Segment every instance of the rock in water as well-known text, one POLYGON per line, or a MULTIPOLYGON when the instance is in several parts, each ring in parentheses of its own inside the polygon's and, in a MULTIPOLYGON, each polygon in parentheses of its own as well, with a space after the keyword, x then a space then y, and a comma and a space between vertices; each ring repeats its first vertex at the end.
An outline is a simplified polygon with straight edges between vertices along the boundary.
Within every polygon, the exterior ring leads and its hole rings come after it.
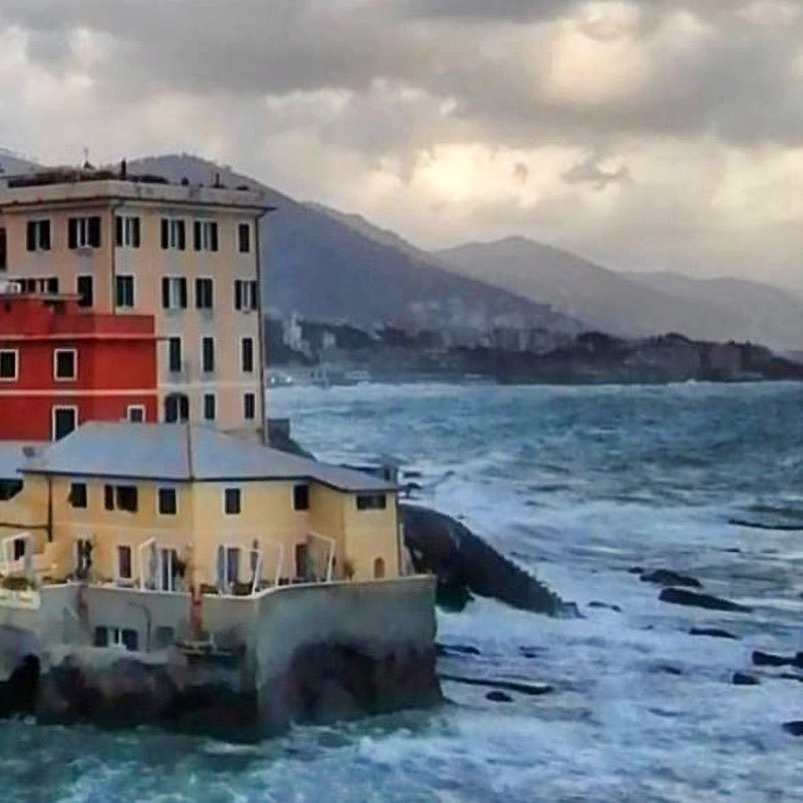
POLYGON ((697 588, 701 587, 701 583, 696 578, 670 570, 664 569, 658 569, 653 571, 643 573, 640 578, 642 582, 649 582, 664 586, 692 587, 697 588))
POLYGON ((752 608, 710 595, 673 587, 663 589, 659 596, 659 600, 670 603, 714 610, 748 613, 752 612, 752 608))
POLYGON ((410 553, 416 570, 433 572, 438 577, 438 601, 460 599, 467 601, 470 597, 469 592, 481 596, 495 598, 517 608, 557 617, 573 617, 579 615, 575 604, 565 602, 550 589, 487 544, 464 525, 447 515, 418 506, 402 504, 400 508, 406 546, 410 553))
POLYGON ((803 736, 803 721, 791 721, 784 724, 783 727, 786 731, 794 736, 803 736))
POLYGON ((722 638, 736 640, 737 636, 725 630, 717 628, 702 628, 692 627, 689 631, 690 635, 722 638))
POLYGON ((740 672, 735 672, 732 678, 732 682, 734 685, 747 686, 759 685, 759 679, 749 674, 740 672))
POLYGON ((491 691, 486 694, 486 698, 490 701, 499 702, 503 702, 508 703, 513 701, 511 697, 503 692, 499 691, 491 691))
POLYGON ((752 652, 752 661, 754 665, 761 666, 768 666, 779 667, 793 665, 794 659, 765 652, 758 650, 752 652))

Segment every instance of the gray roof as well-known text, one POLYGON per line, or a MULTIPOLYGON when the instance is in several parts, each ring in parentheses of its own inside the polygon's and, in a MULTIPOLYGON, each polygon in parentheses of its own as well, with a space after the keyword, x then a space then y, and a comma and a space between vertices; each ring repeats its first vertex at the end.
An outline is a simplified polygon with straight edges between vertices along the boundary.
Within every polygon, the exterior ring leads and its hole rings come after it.
POLYGON ((22 475, 21 470, 28 459, 25 453, 28 449, 41 449, 42 444, 29 444, 25 442, 17 441, 0 441, 0 479, 22 479, 22 475))
POLYGON ((310 480, 345 491, 389 491, 395 488, 392 484, 368 474, 288 454, 248 440, 225 434, 211 427, 185 424, 121 423, 90 422, 45 450, 41 456, 23 465, 22 472, 85 476, 176 481, 200 480, 204 481, 269 480, 310 480))

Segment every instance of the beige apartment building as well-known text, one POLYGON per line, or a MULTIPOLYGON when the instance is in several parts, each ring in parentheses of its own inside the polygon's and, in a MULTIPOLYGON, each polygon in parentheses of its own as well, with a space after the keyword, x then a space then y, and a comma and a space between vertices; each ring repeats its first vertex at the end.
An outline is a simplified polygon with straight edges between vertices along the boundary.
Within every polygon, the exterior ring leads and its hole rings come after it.
POLYGON ((82 306, 104 313, 154 315, 157 339, 159 421, 186 421, 210 423, 226 431, 257 435, 264 429, 264 397, 258 221, 270 209, 261 191, 171 184, 152 178, 127 176, 124 167, 120 173, 62 170, 11 180, 0 189, 0 277, 19 282, 23 290, 78 294, 82 306))

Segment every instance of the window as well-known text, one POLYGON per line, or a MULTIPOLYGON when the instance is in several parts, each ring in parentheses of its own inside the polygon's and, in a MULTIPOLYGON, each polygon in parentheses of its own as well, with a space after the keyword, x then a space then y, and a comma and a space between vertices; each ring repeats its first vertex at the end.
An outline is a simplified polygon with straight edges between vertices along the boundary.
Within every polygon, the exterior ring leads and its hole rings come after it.
POLYGON ((136 486, 126 485, 104 485, 104 508, 109 511, 114 510, 120 510, 135 513, 138 509, 138 492, 136 486))
POLYGON ((104 485, 104 506, 106 510, 118 510, 135 513, 138 509, 138 492, 136 486, 126 485, 104 485))
POLYGON ((78 303, 79 307, 92 307, 94 299, 93 286, 93 277, 90 275, 79 275, 77 278, 77 285, 76 287, 79 298, 78 303))
POLYGON ((184 220, 175 218, 162 218, 161 223, 161 246, 163 250, 172 249, 185 250, 186 246, 185 233, 185 224, 184 220))
POLYGON ((194 223, 194 251, 201 251, 203 250, 216 252, 218 249, 218 226, 217 222, 211 221, 202 221, 196 220, 194 223))
POLYGON ((55 294, 59 293, 59 280, 55 277, 47 277, 36 279, 31 278, 15 280, 19 284, 21 292, 26 293, 32 293, 55 294))
POLYGON ((240 253, 250 253, 251 247, 250 243, 251 237, 251 226, 247 223, 242 223, 238 225, 238 249, 240 253))
POLYGON ((54 352, 54 378, 58 381, 71 381, 77 379, 77 353, 75 349, 56 349, 54 352))
POLYGON ((186 421, 189 417, 189 400, 186 394, 178 393, 172 393, 165 397, 164 406, 164 420, 168 423, 174 423, 180 421, 186 421))
POLYGON ((386 508, 386 498, 385 494, 379 493, 373 494, 359 494, 356 498, 356 503, 357 509, 362 511, 367 510, 382 510, 386 508))
POLYGON ((128 628, 121 628, 100 626, 96 626, 94 632, 94 647, 114 647, 123 648, 128 651, 138 651, 138 634, 136 630, 128 628))
POLYGON ((255 420, 255 394, 250 392, 244 394, 243 399, 243 413, 245 420, 255 420))
POLYGON ((168 340, 168 367, 170 372, 175 373, 181 372, 182 368, 182 345, 181 338, 177 337, 170 337, 168 340))
POLYGON ((75 430, 78 422, 78 413, 76 407, 57 406, 52 408, 52 419, 51 432, 52 440, 56 441, 65 437, 75 430))
POLYGON ((146 419, 146 409, 144 405, 129 405, 127 408, 126 417, 129 422, 136 423, 143 423, 146 419))
POLYGON ((126 545, 117 545, 117 578, 121 580, 132 580, 132 550, 130 546, 126 545))
POLYGON ((222 545, 218 547, 217 563, 217 571, 218 587, 221 589, 230 589, 238 582, 240 571, 240 555, 241 551, 239 547, 227 546, 222 545))
POLYGON ((161 515, 177 515, 177 494, 175 488, 159 488, 157 493, 158 503, 158 513, 161 515))
POLYGON ((199 278, 195 280, 196 309, 212 309, 214 305, 213 280, 210 278, 199 278))
POLYGON ((24 557, 26 553, 26 538, 18 538, 13 540, 13 560, 17 561, 24 557))
POLYGON ((181 277, 163 277, 162 282, 162 304, 164 309, 187 309, 187 282, 185 278, 181 277))
POLYGON ((117 308, 133 308, 135 305, 135 296, 134 277, 130 275, 117 275, 115 279, 115 303, 117 308))
POLYGON ((7 266, 7 237, 5 228, 0 228, 0 270, 6 270, 7 266))
POLYGON ((18 377, 18 354, 17 350, 5 349, 7 350, 0 350, 0 381, 15 381, 18 377))
POLYGON ((87 487, 85 483, 72 482, 70 488, 69 497, 68 497, 71 507, 78 509, 87 509, 87 487))
POLYGON ((23 481, 18 479, 0 478, 0 501, 7 501, 15 497, 23 488, 23 481))
POLYGON ((253 338, 248 337, 241 340, 241 365, 243 373, 253 373, 254 369, 254 343, 253 338))
POLYGON ((309 486, 306 484, 295 485, 293 491, 293 502, 294 510, 301 511, 309 510, 309 486))
POLYGON ((27 222, 27 250, 30 252, 42 250, 50 250, 51 243, 50 220, 35 220, 27 222))
POLYGON ((116 243, 117 247, 121 247, 140 248, 140 218, 136 216, 116 216, 116 243))
POLYGON ((239 488, 226 488, 224 491, 224 511, 226 515, 238 515, 241 511, 241 493, 239 488))
POLYGON ((210 373, 214 371, 215 367, 215 342, 213 337, 209 336, 202 337, 201 350, 201 367, 203 373, 210 373))
POLYGON ((214 393, 204 393, 203 400, 204 420, 209 421, 214 421, 216 418, 216 397, 214 393))
POLYGON ((98 216, 89 216, 87 217, 81 217, 69 218, 68 223, 68 247, 71 249, 84 248, 99 248, 101 244, 101 218, 98 216))
POLYGON ((385 562, 383 558, 379 557, 374 560, 374 578, 379 579, 383 579, 386 574, 385 562))
POLYGON ((235 280, 234 291, 234 302, 236 310, 247 311, 252 311, 257 309, 257 282, 254 280, 235 280))

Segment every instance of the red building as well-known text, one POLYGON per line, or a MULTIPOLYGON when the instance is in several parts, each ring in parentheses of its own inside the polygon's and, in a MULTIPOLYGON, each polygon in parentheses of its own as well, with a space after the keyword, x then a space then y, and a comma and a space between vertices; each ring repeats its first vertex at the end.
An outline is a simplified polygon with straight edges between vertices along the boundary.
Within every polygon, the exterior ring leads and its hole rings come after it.
POLYGON ((157 420, 157 394, 156 341, 153 318, 149 316, 98 314, 81 307, 77 297, 44 293, 21 293, 18 286, 0 283, 0 438, 27 441, 58 439, 88 420, 157 420))

